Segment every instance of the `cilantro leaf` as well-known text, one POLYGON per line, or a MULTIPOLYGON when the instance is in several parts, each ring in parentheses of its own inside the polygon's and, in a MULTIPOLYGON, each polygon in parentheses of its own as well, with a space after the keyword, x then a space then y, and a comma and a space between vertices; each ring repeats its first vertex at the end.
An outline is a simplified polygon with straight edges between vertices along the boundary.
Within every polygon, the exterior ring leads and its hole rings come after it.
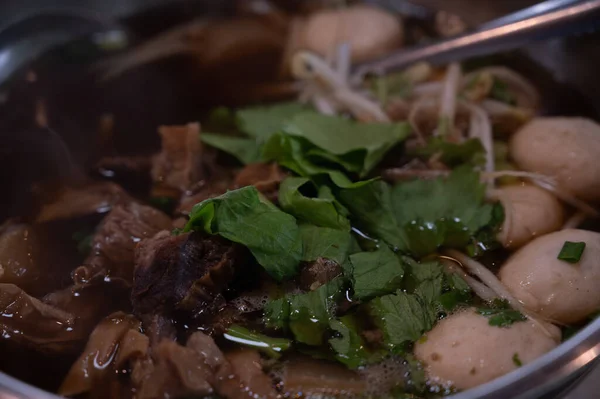
POLYGON ((243 164, 249 164, 259 162, 261 159, 261 154, 259 146, 255 139, 208 133, 203 133, 199 136, 201 141, 211 146, 229 154, 235 157, 243 164))
POLYGON ((350 232, 332 228, 313 226, 315 225, 302 224, 300 227, 300 233, 303 245, 303 250, 302 261, 314 261, 320 258, 330 259, 342 266, 347 260, 352 238, 350 232))
POLYGON ((350 231, 350 224, 347 218, 340 213, 344 210, 335 200, 327 198, 311 198, 303 195, 300 190, 303 186, 311 184, 309 178, 295 177, 289 177, 282 182, 280 186, 278 198, 281 208, 286 212, 293 215, 301 221, 311 223, 317 226, 335 228, 350 231))
POLYGON ((386 355, 385 351, 379 350, 372 350, 365 345, 364 341, 359 332, 359 324, 355 315, 347 315, 338 319, 330 320, 330 328, 335 332, 335 336, 328 341, 335 353, 335 358, 349 368, 354 369, 364 365, 376 362, 382 360, 386 355))
POLYGON ((350 172, 355 172, 363 176, 369 172, 383 157, 385 153, 408 136, 410 127, 404 123, 359 123, 340 117, 323 115, 316 112, 303 112, 295 115, 286 125, 284 130, 287 134, 304 138, 316 148, 309 151, 307 155, 311 159, 315 159, 327 162, 334 162, 340 165, 350 172))
POLYGON ((420 257, 433 253, 441 246, 460 248, 466 247, 476 233, 493 221, 493 204, 484 204, 485 186, 480 183, 478 173, 468 168, 460 168, 453 171, 447 179, 442 178, 431 180, 417 180, 398 184, 392 189, 392 202, 395 206, 395 213, 398 225, 402 228, 402 237, 406 244, 406 249, 415 256, 420 257))
POLYGON ((290 302, 284 297, 282 298, 274 299, 267 303, 264 308, 264 323, 267 327, 277 329, 287 329, 289 321, 290 311, 290 302))
POLYGON ((302 294, 288 295, 284 298, 269 302, 265 307, 265 317, 267 325, 283 328, 288 327, 294 335, 296 341, 310 345, 321 345, 324 341, 324 336, 329 327, 329 321, 333 319, 338 298, 342 295, 343 279, 338 277, 312 291, 302 294))
POLYGON ((290 348, 291 344, 290 340, 282 338, 274 338, 249 330, 244 327, 237 325, 232 325, 223 335, 224 338, 230 341, 254 348, 264 353, 273 358, 279 358, 282 352, 290 348))
POLYGON ((516 105, 516 98, 514 94, 510 90, 507 84, 503 81, 497 78, 494 78, 492 86, 490 92, 490 97, 492 98, 510 105, 516 105))
POLYGON ((405 351, 407 345, 419 339, 425 331, 429 331, 432 327, 437 317, 423 298, 416 294, 411 294, 398 290, 395 294, 387 295, 373 299, 368 305, 369 311, 375 323, 384 334, 384 341, 390 350, 397 353, 405 351))
POLYGON ((428 158, 435 154, 441 154, 440 160, 446 165, 450 167, 454 167, 465 164, 476 166, 481 165, 485 163, 485 150, 480 140, 476 138, 467 140, 462 143, 452 143, 447 141, 440 137, 435 137, 430 139, 426 146, 415 150, 411 153, 415 155, 428 158))
POLYGON ((523 364, 521 360, 520 359, 519 354, 515 352, 513 355, 512 359, 514 364, 518 367, 521 367, 523 364))
POLYGON ((402 236, 401 230, 394 215, 390 188, 386 183, 376 180, 372 180, 360 185, 353 187, 340 189, 337 194, 340 201, 351 212, 351 217, 359 227, 375 237, 381 239, 394 248, 405 249, 406 245, 402 236))
POLYGON ((466 251, 470 257, 475 257, 481 256, 484 252, 496 249, 502 246, 498 241, 496 237, 498 232, 504 221, 505 216, 503 207, 501 203, 499 202, 492 204, 492 214, 491 219, 488 224, 479 230, 472 238, 471 243, 467 246, 466 251))
POLYGON ((373 252, 361 252, 350 256, 350 260, 353 266, 353 276, 352 274, 354 293, 354 297, 361 300, 392 293, 401 287, 404 271, 400 260, 387 246, 383 245, 373 252))
POLYGON ((491 306, 484 308, 479 308, 475 311, 481 315, 485 316, 489 318, 489 325, 500 327, 507 327, 516 322, 526 321, 527 319, 523 314, 516 310, 512 309, 508 303, 504 300, 495 299, 491 304, 491 306))
POLYGON ((249 136, 256 139, 260 142, 265 142, 274 134, 280 131, 288 121, 295 115, 308 109, 305 105, 297 102, 285 102, 272 105, 251 107, 238 110, 236 113, 236 120, 238 128, 249 136))
POLYGON ((408 258, 402 257, 405 264, 406 272, 404 287, 407 292, 417 294, 429 305, 431 309, 436 315, 440 315, 447 311, 451 311, 457 306, 462 303, 469 303, 471 299, 471 289, 461 277, 453 273, 447 273, 440 262, 433 261, 418 263, 408 258))
POLYGON ((259 194, 255 187, 249 186, 236 190, 230 191, 218 197, 206 200, 194 206, 190 214, 190 218, 183 230, 185 232, 195 230, 219 235, 229 240, 246 246, 251 252, 262 267, 275 279, 282 280, 294 276, 298 270, 299 263, 302 257, 302 243, 299 229, 293 216, 284 213, 259 194))

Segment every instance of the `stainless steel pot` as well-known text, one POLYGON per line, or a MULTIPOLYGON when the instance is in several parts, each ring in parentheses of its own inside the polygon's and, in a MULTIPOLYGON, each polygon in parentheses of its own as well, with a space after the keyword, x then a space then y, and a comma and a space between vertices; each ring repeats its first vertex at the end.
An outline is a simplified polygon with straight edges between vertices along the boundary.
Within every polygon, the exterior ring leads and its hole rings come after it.
MULTIPOLYGON (((185 121, 185 113, 175 116, 164 110, 184 108, 189 99, 186 85, 174 81, 174 75, 152 66, 145 68, 123 87, 94 88, 82 69, 89 67, 84 45, 81 61, 63 64, 56 52, 40 58, 44 67, 55 80, 34 90, 40 89, 50 98, 49 102, 60 125, 57 129, 78 159, 69 161, 84 163, 94 151, 94 145, 87 138, 96 127, 88 122, 109 109, 120 112, 126 122, 122 130, 138 134, 134 145, 151 148, 155 144, 150 137, 140 137, 138 133, 153 129, 158 124, 185 121)), ((34 9, 39 17, 40 11, 32 0, 28 2, 3 3, 0 8, 0 94, 9 92, 10 97, 3 103, 0 95, 0 139, 5 149, 26 153, 27 149, 9 139, 22 129, 32 129, 24 124, 23 112, 30 113, 35 102, 35 93, 30 89, 2 80, 2 54, 33 34, 38 38, 59 31, 62 35, 56 44, 69 42, 63 49, 78 49, 71 36, 109 27, 120 32, 122 25, 115 19, 125 17, 140 5, 153 6, 170 0, 157 0, 150 2, 115 0, 101 2, 64 0, 65 7, 49 10, 55 16, 68 10, 69 23, 32 24, 20 30, 1 30, 9 22, 14 22, 17 17, 23 21, 34 9), (89 20, 90 16, 96 22, 85 24, 78 17, 89 20)), ((600 34, 541 43, 500 59, 532 76, 544 91, 544 108, 548 113, 588 115, 600 120, 600 81, 596 77, 600 64, 600 34)), ((569 390, 589 372, 600 357, 600 320, 599 318, 562 345, 530 364, 480 387, 455 395, 455 399, 558 398, 569 390)), ((412 0, 433 9, 442 8, 457 14, 473 25, 536 2, 531 0, 480 1, 456 0, 412 0)), ((53 399, 57 397, 0 372, 0 399, 53 399)), ((181 0, 159 19, 188 17, 191 12, 228 12, 228 1, 204 1, 199 7, 181 0)), ((9 200, 0 217, 20 211, 26 202, 21 201, 16 189, 7 189, 9 200)), ((146 25, 144 18, 157 14, 150 9, 144 16, 130 20, 139 30, 152 33, 152 27, 146 25)), ((35 55, 33 47, 43 53, 34 40, 33 45, 17 47, 28 60, 35 55)), ((119 143, 125 152, 132 147, 131 142, 119 143)), ((404 0, 386 0, 390 6, 396 6, 404 0)))

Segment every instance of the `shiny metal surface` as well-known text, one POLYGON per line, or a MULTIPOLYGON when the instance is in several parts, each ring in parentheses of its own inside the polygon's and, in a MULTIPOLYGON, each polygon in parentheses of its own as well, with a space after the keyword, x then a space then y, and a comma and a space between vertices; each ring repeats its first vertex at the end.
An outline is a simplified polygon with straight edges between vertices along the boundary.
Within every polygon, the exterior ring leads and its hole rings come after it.
MULTIPOLYGON (((588 372, 600 355, 600 320, 596 320, 568 341, 534 362, 496 380, 466 392, 454 395, 453 399, 527 399, 556 398, 588 372)), ((596 77, 598 69, 593 67, 593 54, 600 54, 598 43, 579 43, 575 46, 557 40, 543 43, 527 50, 550 70, 559 82, 569 86, 589 91, 590 102, 600 111, 600 91, 589 90, 597 80, 591 80, 596 77), (574 59, 573 64, 566 63, 568 59, 574 59), (583 76, 589 76, 588 80, 579 80, 583 76)), ((56 395, 45 392, 0 372, 0 399, 59 399, 56 395)), ((466 0, 475 11, 485 9, 489 16, 496 16, 496 12, 488 10, 510 3, 516 5, 513 9, 522 8, 522 2, 513 0, 503 0, 483 2, 473 2, 466 0)), ((430 6, 449 7, 453 4, 464 2, 460 0, 432 0, 423 2, 430 6)), ((587 397, 577 396, 576 399, 592 399, 600 395, 587 397)), ((472 24, 481 22, 471 20, 472 24)))
POLYGON ((485 23, 479 26, 478 29, 480 30, 493 28, 519 21, 540 15, 569 6, 581 3, 581 0, 548 0, 501 17, 485 23))
POLYGON ((574 33, 579 33, 598 24, 600 20, 600 0, 588 0, 573 5, 524 20, 473 32, 431 44, 427 44, 410 50, 396 52, 377 60, 361 64, 356 67, 354 76, 359 77, 371 72, 379 73, 386 71, 402 68, 420 61, 426 61, 434 63, 442 63, 464 60, 471 57, 487 55, 518 48, 537 40, 563 36, 574 33))

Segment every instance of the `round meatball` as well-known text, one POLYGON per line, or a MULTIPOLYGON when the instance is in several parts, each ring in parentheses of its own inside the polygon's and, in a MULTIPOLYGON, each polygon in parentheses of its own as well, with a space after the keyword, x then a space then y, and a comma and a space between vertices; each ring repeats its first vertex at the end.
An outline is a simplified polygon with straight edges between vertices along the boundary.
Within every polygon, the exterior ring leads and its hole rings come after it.
POLYGON ((543 235, 560 229, 564 221, 564 212, 561 204, 556 197, 547 191, 532 185, 512 185, 499 188, 491 193, 491 197, 501 202, 504 208, 505 218, 497 238, 505 248, 514 249, 519 248, 537 236, 543 235))
MULTIPOLYGON (((557 346, 558 341, 532 321, 517 322, 507 327, 491 326, 487 317, 478 314, 471 308, 454 314, 441 321, 415 345, 415 356, 425 365, 425 369, 430 381, 445 387, 454 387, 462 390, 471 388, 495 379, 517 368, 519 363, 527 364, 557 346)), ((552 335, 560 336, 560 331, 554 325, 546 325, 552 335)))
POLYGON ((360 5, 336 10, 327 10, 316 13, 308 18, 301 28, 296 46, 297 49, 309 50, 324 56, 330 55, 337 45, 346 42, 351 45, 352 61, 357 62, 383 55, 400 46, 403 40, 403 30, 401 20, 395 16, 378 8, 360 5))
POLYGON ((581 199, 593 201, 600 201, 600 163, 597 158, 600 153, 600 125, 591 120, 583 118, 551 117, 535 118, 514 134, 510 142, 510 154, 520 169, 528 171, 541 173, 556 178, 560 186, 581 199))
POLYGON ((566 229, 537 238, 516 252, 502 267, 499 273, 500 280, 506 287, 525 307, 547 319, 568 324, 584 320, 588 315, 600 309, 600 247, 600 234, 584 230, 566 229), (586 242, 586 247, 578 263, 572 264, 557 258, 566 241, 577 242, 586 242))

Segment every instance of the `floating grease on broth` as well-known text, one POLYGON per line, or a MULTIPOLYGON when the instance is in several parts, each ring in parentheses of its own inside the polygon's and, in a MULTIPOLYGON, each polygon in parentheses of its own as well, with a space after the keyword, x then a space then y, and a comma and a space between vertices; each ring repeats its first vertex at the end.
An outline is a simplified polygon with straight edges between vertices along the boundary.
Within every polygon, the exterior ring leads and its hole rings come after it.
POLYGON ((533 361, 560 344, 562 333, 581 327, 599 311, 600 233, 580 229, 584 221, 597 217, 600 125, 585 118, 537 117, 540 95, 526 78, 505 67, 491 66, 464 73, 460 64, 437 68, 422 63, 400 72, 351 82, 346 74, 352 62, 378 56, 399 47, 407 36, 401 17, 363 5, 337 9, 313 9, 309 15, 288 13, 273 7, 261 14, 239 16, 239 29, 227 30, 217 19, 185 26, 106 64, 108 78, 145 62, 175 53, 193 52, 203 66, 237 58, 240 34, 256 54, 277 50, 283 72, 273 83, 292 77, 295 100, 215 111, 204 121, 174 126, 157 126, 162 148, 152 156, 106 156, 96 166, 118 165, 119 173, 138 177, 152 187, 132 189, 103 172, 104 180, 65 184, 49 194, 39 188, 39 208, 32 218, 7 220, 0 229, 0 324, 2 353, 25 353, 39 365, 28 371, 1 356, 2 370, 45 389, 78 398, 266 398, 291 397, 388 398, 435 398, 481 385, 533 361), (190 36, 213 48, 203 59, 190 36), (271 35, 289 25, 287 37, 271 35), (56 370, 50 380, 41 368, 56 370), (229 34, 211 36, 211 28, 229 34))

